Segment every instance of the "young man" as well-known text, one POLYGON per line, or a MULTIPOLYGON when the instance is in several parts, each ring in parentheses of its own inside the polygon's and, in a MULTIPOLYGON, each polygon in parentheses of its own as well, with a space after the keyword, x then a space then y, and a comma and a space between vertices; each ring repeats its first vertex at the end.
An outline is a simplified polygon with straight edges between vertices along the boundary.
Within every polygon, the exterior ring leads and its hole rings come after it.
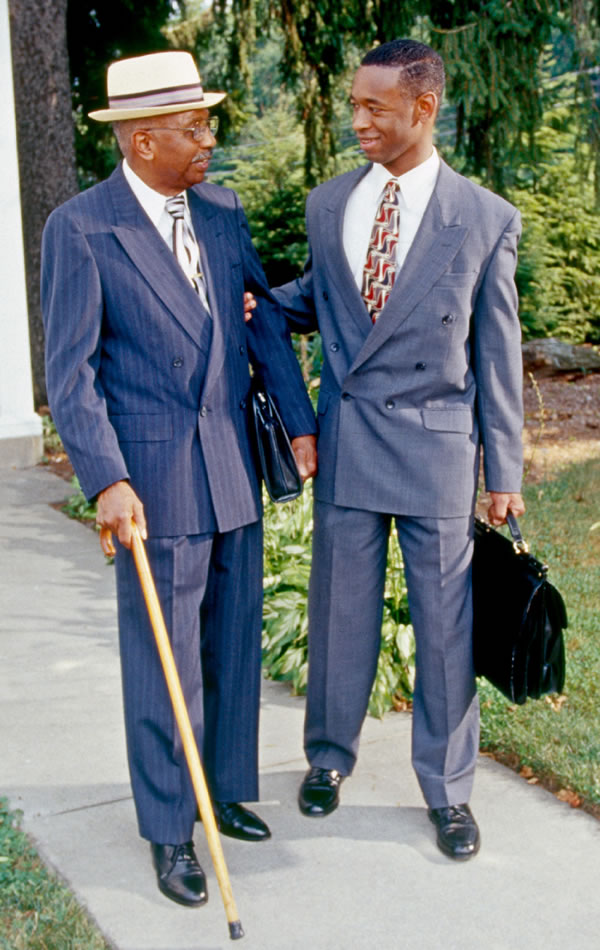
POLYGON ((442 852, 455 859, 471 858, 479 848, 479 831, 468 805, 478 751, 479 717, 472 657, 471 563, 473 544, 473 518, 481 445, 493 524, 503 523, 508 509, 519 515, 524 509, 521 494, 522 361, 514 275, 521 218, 512 205, 450 170, 433 148, 433 131, 444 88, 444 68, 440 56, 424 44, 399 38, 366 54, 352 84, 353 127, 369 164, 323 184, 308 196, 307 221, 310 255, 303 277, 275 291, 296 331, 321 331, 324 361, 318 408, 319 472, 315 482, 313 561, 309 597, 309 674, 304 744, 310 768, 300 788, 299 807, 308 816, 325 816, 338 805, 340 782, 352 771, 378 659, 387 545, 391 524, 394 520, 403 554, 417 652, 413 723, 413 763, 442 852))

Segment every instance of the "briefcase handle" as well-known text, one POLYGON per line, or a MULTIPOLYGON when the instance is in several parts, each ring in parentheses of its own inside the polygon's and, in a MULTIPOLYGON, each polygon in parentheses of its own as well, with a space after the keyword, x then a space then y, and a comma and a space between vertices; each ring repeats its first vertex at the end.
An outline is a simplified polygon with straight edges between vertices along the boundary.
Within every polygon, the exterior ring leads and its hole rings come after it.
POLYGON ((524 539, 520 530, 517 519, 510 510, 506 515, 506 519, 513 541, 513 546, 516 553, 521 554, 529 553, 529 547, 527 543, 524 539))

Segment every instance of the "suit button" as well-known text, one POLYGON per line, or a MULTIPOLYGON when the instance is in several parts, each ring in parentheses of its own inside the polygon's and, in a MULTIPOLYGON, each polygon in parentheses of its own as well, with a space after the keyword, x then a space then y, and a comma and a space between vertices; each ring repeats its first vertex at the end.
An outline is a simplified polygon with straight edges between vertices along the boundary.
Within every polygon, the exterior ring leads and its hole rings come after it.
POLYGON ((415 365, 415 370, 420 371, 424 371, 426 368, 426 363, 424 362, 417 362, 415 365))
POLYGON ((322 295, 324 300, 327 301, 329 299, 327 291, 323 291, 322 295))
POLYGON ((452 324, 454 320, 454 316, 451 314, 446 314, 442 319, 442 324, 446 326, 452 324))
POLYGON ((179 356, 180 357, 175 357, 172 361, 172 365, 174 368, 178 368, 182 366, 184 362, 183 358, 179 356))
POLYGON ((239 347, 239 351, 241 355, 244 355, 245 353, 245 349, 244 345, 240 345, 239 347))
POLYGON ((240 407, 241 409, 245 409, 246 407, 246 400, 244 399, 243 398, 240 402, 240 407))
POLYGON ((392 410, 395 406, 395 402, 391 399, 386 401, 385 405, 388 410, 392 410))
POLYGON ((208 411, 207 407, 206 406, 202 406, 200 410, 200 415, 201 417, 205 417, 207 415, 208 411))
POLYGON ((343 392, 342 395, 342 400, 347 401, 352 399, 353 398, 350 393, 346 392, 343 392))
POLYGON ((330 344, 330 347, 331 351, 336 352, 340 349, 339 344, 340 343, 334 342, 330 344))

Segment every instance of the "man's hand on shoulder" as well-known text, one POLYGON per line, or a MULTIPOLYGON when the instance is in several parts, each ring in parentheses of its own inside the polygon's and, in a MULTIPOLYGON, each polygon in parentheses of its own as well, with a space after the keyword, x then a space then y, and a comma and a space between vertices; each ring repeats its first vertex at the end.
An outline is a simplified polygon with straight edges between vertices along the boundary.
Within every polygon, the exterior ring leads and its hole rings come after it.
POLYGON ((127 481, 118 481, 100 492, 97 499, 97 507, 96 524, 101 528, 100 541, 103 552, 108 556, 114 556, 115 550, 112 539, 112 533, 116 534, 121 544, 127 548, 131 548, 131 521, 135 521, 143 539, 147 537, 145 517, 142 503, 127 481))
POLYGON ((505 523, 507 512, 510 511, 517 517, 523 514, 525 510, 524 502, 521 493, 516 493, 494 492, 490 491, 491 504, 488 509, 488 517, 491 524, 497 526, 505 523))
POLYGON ((291 442, 299 472, 303 482, 316 475, 318 466, 317 461, 316 436, 312 435, 305 435, 294 438, 291 442))

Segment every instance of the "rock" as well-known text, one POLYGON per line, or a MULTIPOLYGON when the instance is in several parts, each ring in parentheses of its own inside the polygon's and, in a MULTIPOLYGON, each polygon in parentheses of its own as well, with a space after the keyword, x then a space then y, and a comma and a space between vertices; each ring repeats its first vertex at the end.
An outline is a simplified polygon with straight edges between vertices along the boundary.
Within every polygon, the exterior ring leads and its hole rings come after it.
POLYGON ((570 344, 555 338, 542 338, 528 341, 522 344, 522 350, 524 370, 532 372, 538 377, 556 375, 567 372, 589 372, 600 371, 600 353, 597 347, 570 344))

